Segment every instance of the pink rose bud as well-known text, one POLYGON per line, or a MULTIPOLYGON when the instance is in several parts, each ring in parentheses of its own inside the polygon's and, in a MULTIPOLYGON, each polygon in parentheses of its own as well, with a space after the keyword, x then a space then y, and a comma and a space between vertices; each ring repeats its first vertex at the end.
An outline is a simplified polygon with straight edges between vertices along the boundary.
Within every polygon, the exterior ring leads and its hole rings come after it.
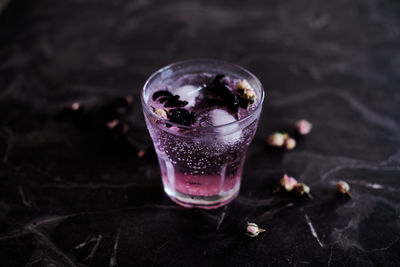
POLYGON ((296 129, 300 135, 305 135, 309 134, 312 128, 312 124, 306 120, 298 120, 300 121, 296 122, 296 129))
MULTIPOLYGON (((245 80, 241 80, 237 83, 236 88, 237 91, 241 93, 243 98, 249 101, 248 103, 250 104, 254 103, 256 99, 256 95, 255 91, 251 88, 250 84, 245 80)), ((247 109, 249 107, 248 105, 247 109)))
POLYGON ((128 95, 130 96, 126 96, 125 99, 126 103, 130 104, 134 101, 133 100, 132 96, 128 95))
POLYGON ((80 108, 80 104, 78 102, 74 102, 71 107, 73 111, 74 110, 75 111, 79 109, 80 108))
POLYGON ((245 234, 251 237, 255 237, 259 235, 261 233, 266 231, 265 229, 261 229, 257 224, 253 223, 247 223, 247 226, 246 231, 248 232, 245 234))
POLYGON ((140 149, 137 154, 137 157, 141 158, 142 157, 146 154, 146 150, 144 149, 140 149))
POLYGON ((273 146, 280 147, 284 145, 285 139, 287 139, 288 135, 287 134, 283 134, 278 132, 275 132, 268 137, 267 141, 268 145, 273 146))
POLYGON ((119 123, 119 120, 117 119, 115 119, 107 123, 107 127, 111 129, 115 128, 119 123))
POLYGON ((296 179, 292 177, 290 177, 286 174, 285 173, 280 182, 282 187, 287 191, 290 192, 295 186, 298 183, 296 179))
POLYGON ((352 197, 351 193, 350 192, 350 187, 348 183, 344 181, 339 181, 336 185, 337 192, 340 192, 338 193, 349 195, 347 196, 352 197))
POLYGON ((296 144, 296 143, 295 139, 291 138, 287 138, 285 141, 285 147, 287 150, 291 150, 295 148, 296 144))

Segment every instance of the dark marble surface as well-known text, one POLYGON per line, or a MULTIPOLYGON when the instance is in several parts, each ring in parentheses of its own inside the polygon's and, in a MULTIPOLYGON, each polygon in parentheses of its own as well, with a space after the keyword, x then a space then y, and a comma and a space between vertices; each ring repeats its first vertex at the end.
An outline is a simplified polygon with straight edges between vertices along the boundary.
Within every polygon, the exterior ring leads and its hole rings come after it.
POLYGON ((85 0, 57 1, 52 0, 11 1, 0 17, 0 266, 308 266, 400 266, 400 2, 396 0, 334 1, 229 1, 163 1, 145 0, 127 1, 85 0), (171 62, 196 57, 219 58, 242 65, 257 75, 265 86, 267 95, 258 132, 248 154, 240 196, 226 207, 212 211, 186 209, 172 203, 163 193, 156 159, 145 126, 137 94, 146 78, 157 69, 171 62), (271 131, 291 129, 294 121, 303 118, 310 120, 314 126, 312 133, 301 140, 294 151, 285 152, 269 149, 265 144, 265 138, 271 131), (310 200, 271 193, 284 171, 310 185, 314 199, 310 200), (354 194, 351 200, 335 195, 334 183, 340 179, 348 181, 354 194), (253 239, 244 235, 246 221, 255 222, 268 231, 253 239), (115 118, 129 126, 127 136, 121 133, 123 126, 114 131, 108 131, 104 123, 115 118), (77 101, 83 108, 74 113, 67 108, 77 101), (138 159, 137 152, 146 148, 146 155, 138 159), (132 104, 125 104, 124 97, 133 96, 132 104))

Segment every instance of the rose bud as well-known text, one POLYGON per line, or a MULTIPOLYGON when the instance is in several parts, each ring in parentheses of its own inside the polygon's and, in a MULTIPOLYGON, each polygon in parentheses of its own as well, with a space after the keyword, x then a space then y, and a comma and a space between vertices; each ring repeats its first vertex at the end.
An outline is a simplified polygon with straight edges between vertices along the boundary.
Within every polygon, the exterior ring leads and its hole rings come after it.
POLYGON ((125 100, 127 104, 131 104, 133 101, 133 100, 132 96, 129 95, 125 97, 125 100))
POLYGON ((168 117, 167 118, 168 110, 166 109, 158 109, 153 107, 153 112, 157 115, 163 118, 163 119, 167 119, 168 117))
POLYGON ((294 188, 295 188, 295 190, 298 194, 302 196, 302 195, 306 194, 311 200, 312 198, 312 197, 310 193, 310 189, 306 184, 302 183, 297 183, 299 184, 296 184, 294 188))
POLYGON ((119 120, 117 119, 115 119, 107 123, 107 127, 111 129, 113 129, 119 124, 119 120))
POLYGON ((296 179, 292 177, 290 177, 286 174, 285 173, 280 182, 282 187, 287 191, 290 192, 298 183, 296 179))
POLYGON ((288 135, 287 134, 283 134, 278 132, 275 132, 268 137, 267 141, 268 145, 272 146, 276 146, 279 147, 283 146, 285 141, 288 137, 288 135))
POLYGON ((249 83, 245 80, 242 80, 238 82, 236 86, 236 90, 238 90, 242 95, 244 99, 249 100, 249 101, 251 104, 255 102, 256 96, 255 92, 251 87, 249 83))
POLYGON ((340 181, 336 184, 336 188, 337 192, 342 193, 340 194, 345 194, 351 198, 352 196, 352 194, 350 192, 350 187, 348 183, 344 181, 340 181))
POLYGON ((302 135, 306 135, 309 134, 312 128, 312 124, 306 120, 300 120, 295 123, 296 128, 297 132, 302 135))
POLYGON ((291 138, 287 138, 284 143, 285 147, 287 150, 291 150, 295 148, 296 144, 296 143, 295 139, 291 138))
POLYGON ((71 109, 75 111, 77 111, 80 107, 80 103, 76 102, 75 102, 71 105, 71 109))
POLYGON ((137 157, 141 158, 146 154, 146 150, 144 149, 140 149, 137 154, 137 157))
POLYGON ((257 224, 253 223, 247 223, 247 226, 246 231, 248 232, 245 234, 251 237, 255 237, 259 235, 261 233, 266 231, 265 229, 261 229, 257 224))

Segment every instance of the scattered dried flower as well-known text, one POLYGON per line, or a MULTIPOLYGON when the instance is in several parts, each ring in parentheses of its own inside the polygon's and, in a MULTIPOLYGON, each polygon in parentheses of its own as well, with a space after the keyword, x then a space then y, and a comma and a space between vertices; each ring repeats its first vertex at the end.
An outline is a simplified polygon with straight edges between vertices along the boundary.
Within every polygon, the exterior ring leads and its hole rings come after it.
POLYGON ((342 193, 340 194, 345 194, 351 198, 352 196, 352 194, 350 192, 350 187, 348 183, 344 181, 339 181, 336 185, 337 192, 342 193))
POLYGON ((115 128, 119 123, 119 120, 117 119, 115 119, 107 123, 107 127, 111 129, 115 128))
POLYGON ((146 150, 144 149, 140 149, 137 154, 138 158, 139 158, 143 157, 146 153, 146 150))
POLYGON ((285 173, 281 179, 280 182, 280 186, 274 189, 272 193, 274 194, 278 193, 281 189, 281 188, 285 189, 285 191, 289 192, 293 190, 294 186, 299 182, 295 179, 296 178, 290 177, 285 173))
POLYGON ((280 147, 284 145, 285 141, 288 137, 288 135, 283 133, 277 132, 276 132, 272 134, 267 138, 267 141, 268 145, 273 146, 280 147))
POLYGON ((286 139, 284 143, 285 144, 285 148, 288 150, 291 150, 295 148, 296 144, 296 142, 294 138, 289 137, 289 138, 286 139))
POLYGON ((130 104, 134 101, 133 100, 132 96, 129 95, 125 97, 125 99, 126 103, 130 104))
POLYGON ((80 103, 76 102, 74 102, 71 106, 72 110, 76 111, 77 110, 80 108, 80 103))
POLYGON ((302 196, 302 195, 306 194, 311 200, 312 198, 312 197, 310 193, 310 187, 303 183, 299 183, 294 186, 295 190, 298 194, 302 196))
POLYGON ((306 135, 310 132, 312 128, 312 124, 309 121, 305 120, 300 120, 295 123, 296 128, 297 132, 302 135, 306 135))
POLYGON ((289 192, 293 190, 293 189, 298 183, 296 179, 292 177, 290 177, 286 174, 285 173, 280 182, 282 187, 287 191, 289 192))
POLYGON ((261 233, 266 231, 265 229, 259 228, 259 226, 257 224, 253 223, 247 223, 247 226, 246 231, 248 232, 245 234, 251 237, 255 237, 259 235, 261 233))

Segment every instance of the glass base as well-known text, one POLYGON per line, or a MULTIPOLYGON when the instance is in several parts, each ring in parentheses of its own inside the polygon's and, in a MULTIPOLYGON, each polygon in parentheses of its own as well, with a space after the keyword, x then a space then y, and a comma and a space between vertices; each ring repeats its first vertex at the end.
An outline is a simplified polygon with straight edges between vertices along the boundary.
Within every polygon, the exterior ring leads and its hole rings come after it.
POLYGON ((240 187, 240 183, 237 183, 233 189, 229 191, 221 193, 217 195, 211 196, 197 196, 184 194, 179 192, 175 190, 170 190, 170 188, 164 186, 164 190, 170 199, 176 203, 184 207, 193 208, 209 209, 213 209, 221 207, 227 204, 233 200, 238 195, 240 187))

